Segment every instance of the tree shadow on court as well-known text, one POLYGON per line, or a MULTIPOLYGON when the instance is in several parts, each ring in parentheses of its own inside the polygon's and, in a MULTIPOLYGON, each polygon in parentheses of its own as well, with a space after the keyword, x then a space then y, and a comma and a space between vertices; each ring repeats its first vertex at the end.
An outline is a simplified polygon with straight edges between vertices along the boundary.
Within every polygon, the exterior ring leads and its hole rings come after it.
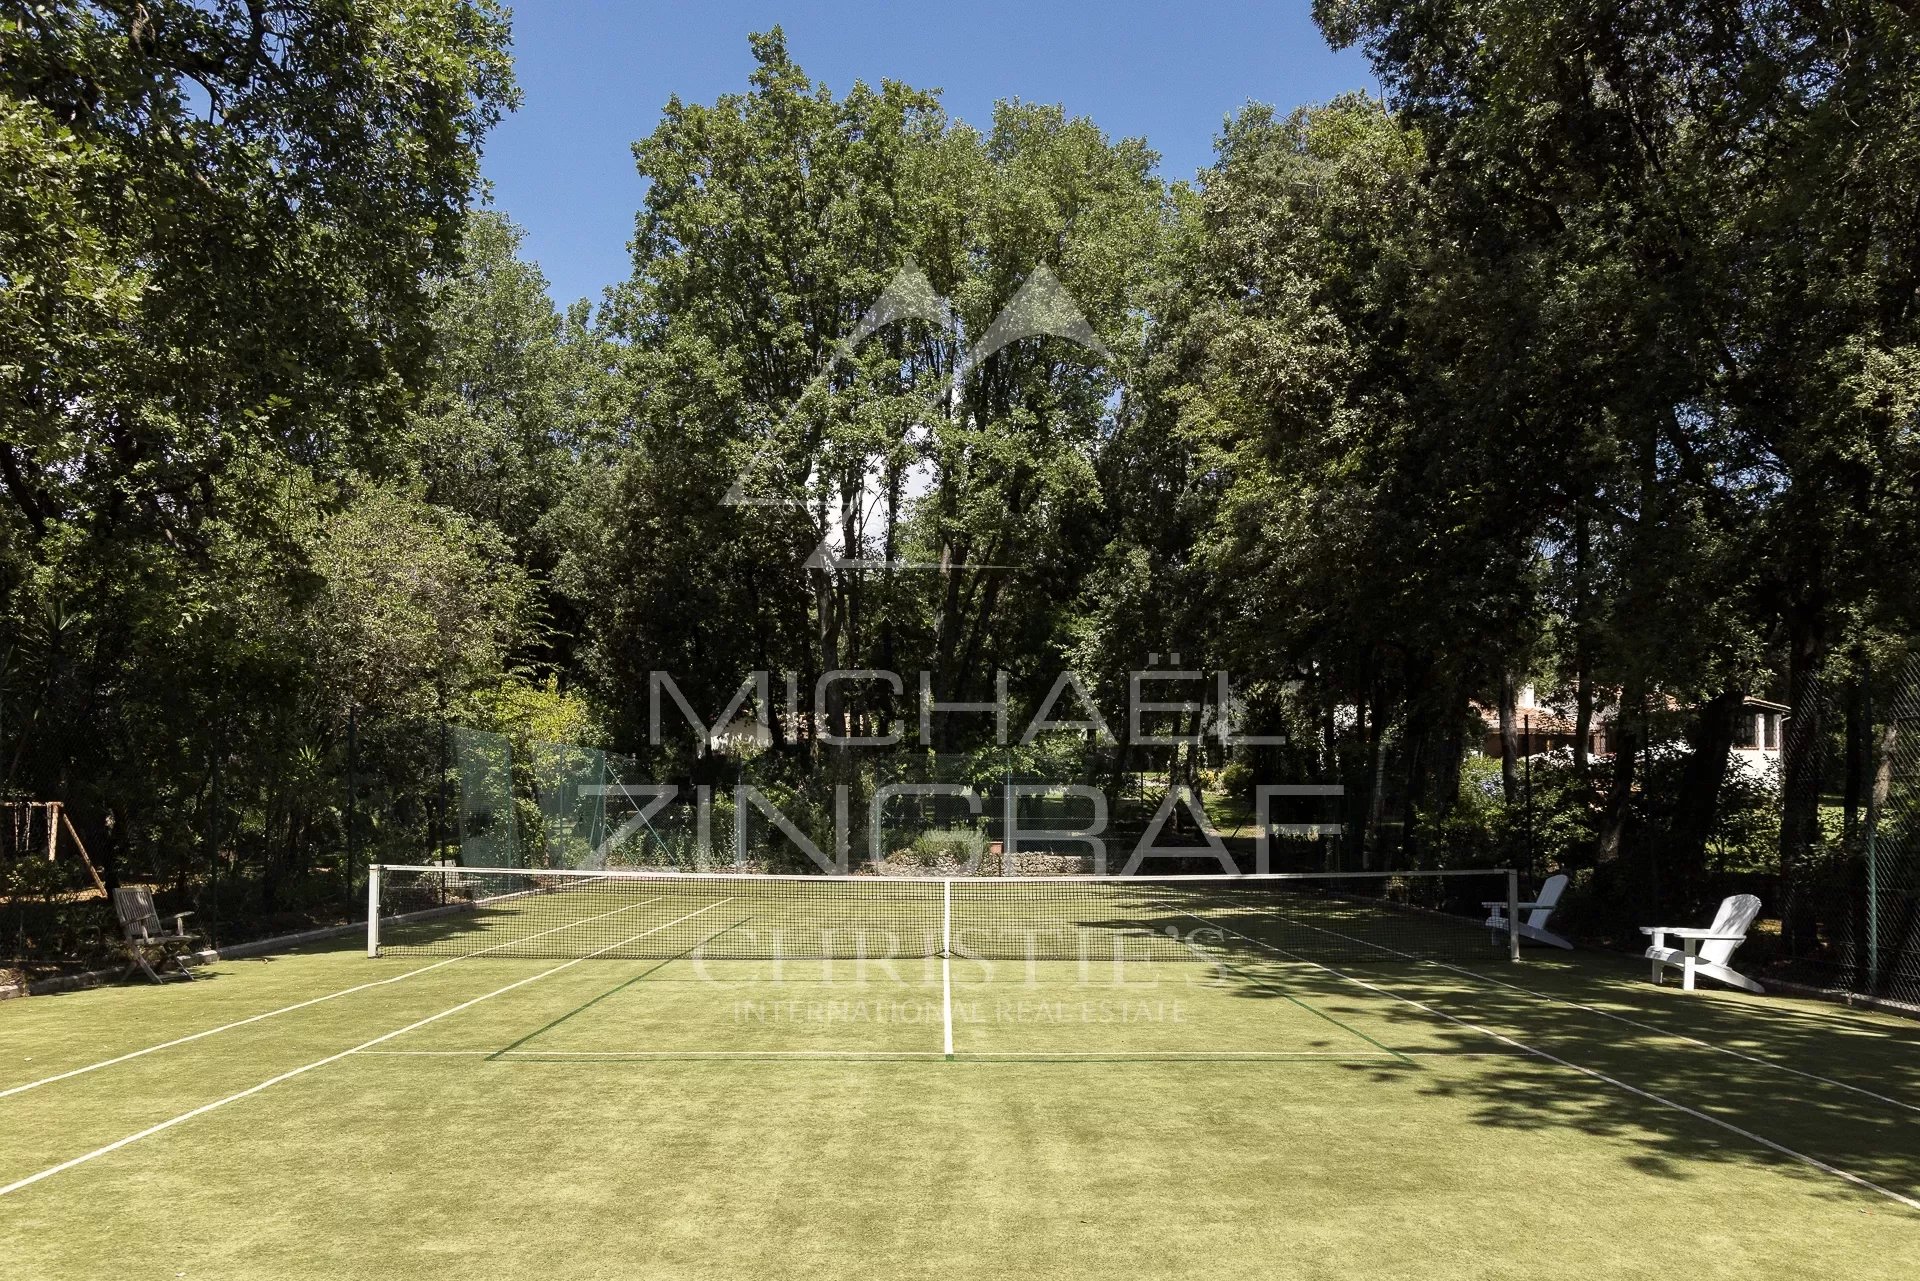
POLYGON ((1249 939, 1221 972, 1247 999, 1274 999, 1280 992, 1346 1019, 1365 1020, 1385 1045, 1454 1055, 1386 1066, 1347 1064, 1334 1070, 1366 1074, 1382 1085, 1471 1103, 1478 1124, 1505 1131, 1572 1130, 1624 1146, 1634 1169, 1678 1182, 1696 1179, 1715 1164, 1778 1165, 1818 1179, 1823 1196, 1856 1198, 1869 1193, 1766 1142, 1920 1200, 1920 1027, 1848 1011, 1767 1004, 1767 998, 1654 986, 1637 964, 1623 957, 1583 956, 1509 965, 1497 962, 1286 960, 1249 939))

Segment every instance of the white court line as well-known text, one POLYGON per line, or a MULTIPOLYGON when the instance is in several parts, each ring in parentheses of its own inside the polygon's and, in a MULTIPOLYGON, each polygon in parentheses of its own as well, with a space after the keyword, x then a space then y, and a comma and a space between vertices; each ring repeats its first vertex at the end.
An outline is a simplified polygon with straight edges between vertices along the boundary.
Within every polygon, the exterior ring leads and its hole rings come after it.
MULTIPOLYGON (((1391 1063, 1408 1058, 1479 1059, 1529 1057, 1518 1049, 1493 1051, 1322 1052, 1252 1051, 1153 1051, 967 1052, 952 1056, 958 1061, 986 1062, 1043 1060, 1108 1062, 1118 1060, 1193 1062, 1275 1062, 1306 1061, 1391 1063)), ((613 1062, 671 1060, 780 1059, 936 1060, 948 1057, 931 1050, 762 1050, 496 1051, 482 1050, 368 1050, 362 1057, 482 1058, 492 1060, 613 1062)))
POLYGON ((942 955, 943 1008, 943 1053, 946 1058, 954 1058, 954 1039, 952 1005, 951 955, 942 955))
POLYGON ((644 906, 666 896, 656 897, 487 948, 430 964, 390 977, 368 982, 245 1018, 30 1082, 0 1090, 0 1099, 126 1062, 162 1050, 179 1046, 210 1036, 369 989, 390 984, 507 947, 519 945, 560 931, 644 906))
POLYGON ((646 1050, 623 1051, 454 1050, 450 1051, 368 1051, 365 1057, 442 1057, 538 1060, 611 1061, 700 1058, 705 1059, 740 1058, 746 1059, 789 1058, 921 1059, 930 1060, 942 1058, 938 1052, 929 1050, 646 1050))
MULTIPOLYGON (((1272 1061, 1310 1060, 1388 1062, 1406 1058, 1467 1059, 1531 1057, 1525 1050, 1420 1050, 1368 1052, 1362 1051, 1149 1051, 969 1052, 954 1056, 963 1060, 1006 1060, 1055 1059, 1070 1061, 1137 1058, 1143 1061, 1185 1060, 1272 1061)), ((934 1051, 896 1050, 692 1050, 502 1051, 487 1049, 364 1051, 364 1057, 482 1058, 499 1061, 514 1058, 542 1060, 569 1059, 610 1061, 691 1058, 795 1058, 828 1057, 937 1059, 944 1056, 934 1051)))
POLYGON ((429 1025, 492 998, 560 972, 682 922, 732 900, 730 896, 685 915, 539 973, 514 982, 337 1053, 290 1070, 248 1088, 200 1106, 128 1136, 1 1187, 0 1196, 6 1196, 45 1179, 108 1154, 224 1106, 249 1097, 276 1085, 429 1025))
MULTIPOLYGON (((936 1051, 820 1050, 816 1051, 663 1051, 542 1053, 530 1050, 487 1056, 498 1060, 588 1062, 646 1062, 666 1060, 721 1060, 816 1059, 872 1061, 898 1060, 1009 1063, 1037 1061, 1079 1062, 1279 1062, 1302 1061, 1338 1063, 1364 1063, 1389 1067, 1403 1057, 1392 1053, 1293 1053, 1268 1051, 1220 1052, 1067 1052, 971 1051, 949 1056, 936 1051)), ((373 1051, 370 1056, 402 1057, 406 1053, 373 1051)))
POLYGON ((1278 954, 1312 965, 1356 985, 1631 1094, 1695 1118, 1857 1186, 1879 1194, 1910 1209, 1920 1211, 1920 1201, 1781 1144, 1715 1116, 1556 1055, 1322 963, 1305 958, 1186 911, 1188 916, 1278 954))
MULTIPOLYGON (((1373 1052, 1309 1051, 1103 1051, 978 1051, 957 1055, 958 1061, 1015 1063, 1028 1061, 1113 1063, 1120 1062, 1158 1063, 1278 1063, 1299 1062, 1393 1066, 1410 1056, 1392 1051, 1373 1052)), ((1501 1057, 1515 1057, 1503 1052, 1501 1057)))
POLYGON ((1541 992, 1445 962, 1418 957, 1385 945, 1361 939, 1295 918, 1285 917, 1290 923, 1399 957, 1451 971, 1542 1000, 1576 1009, 1795 1076, 1840 1088, 1904 1110, 1920 1113, 1920 1106, 1852 1084, 1789 1066, 1780 1062, 1611 1012, 1591 1005, 1541 992))

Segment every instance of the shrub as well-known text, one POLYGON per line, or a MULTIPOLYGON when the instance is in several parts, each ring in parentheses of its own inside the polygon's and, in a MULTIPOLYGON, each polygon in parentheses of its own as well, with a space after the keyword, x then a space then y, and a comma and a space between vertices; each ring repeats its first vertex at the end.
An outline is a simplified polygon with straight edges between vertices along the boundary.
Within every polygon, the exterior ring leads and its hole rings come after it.
POLYGON ((972 828, 929 829, 916 836, 908 852, 909 860, 918 865, 930 867, 952 865, 977 869, 986 850, 984 833, 972 828))

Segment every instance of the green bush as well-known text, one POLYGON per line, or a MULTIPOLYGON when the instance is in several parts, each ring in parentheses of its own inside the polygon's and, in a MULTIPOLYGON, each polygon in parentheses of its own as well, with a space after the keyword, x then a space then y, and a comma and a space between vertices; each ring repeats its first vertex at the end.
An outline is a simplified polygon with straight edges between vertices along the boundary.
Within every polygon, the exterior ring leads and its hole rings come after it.
POLYGON ((1218 771, 1214 786, 1221 793, 1245 805, 1252 805, 1257 779, 1256 772, 1252 766, 1243 760, 1233 759, 1218 771))
POLYGON ((908 851, 909 860, 918 865, 930 867, 946 865, 977 866, 986 848, 985 836, 979 830, 970 828, 930 829, 917 835, 908 851))
POLYGON ((1731 762, 1721 791, 1719 820, 1705 850, 1708 870, 1716 873, 1775 872, 1779 867, 1780 793, 1775 776, 1761 775, 1731 762))

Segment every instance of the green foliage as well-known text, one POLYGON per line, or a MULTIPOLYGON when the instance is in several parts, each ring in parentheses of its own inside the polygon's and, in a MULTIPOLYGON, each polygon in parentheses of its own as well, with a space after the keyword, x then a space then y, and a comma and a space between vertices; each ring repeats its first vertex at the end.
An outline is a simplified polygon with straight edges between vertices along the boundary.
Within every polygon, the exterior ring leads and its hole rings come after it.
POLYGON ((372 489, 321 518, 303 540, 304 557, 317 589, 296 623, 304 633, 300 648, 312 658, 318 678, 335 697, 379 715, 429 715, 436 711, 436 690, 462 689, 492 680, 520 629, 528 591, 524 578, 507 559, 499 532, 390 489, 372 489))
MULTIPOLYGON (((621 360, 636 445, 607 491, 595 569, 605 580, 590 602, 598 690, 617 720, 650 670, 672 670, 695 703, 718 707, 746 671, 873 666, 932 673, 942 698, 979 697, 997 663, 1050 680, 1063 638, 1061 609, 1099 545, 1100 481, 1094 463, 1119 385, 1117 361, 1054 337, 1020 335, 969 366, 966 355, 1027 284, 1057 278, 1110 347, 1140 328, 1132 297, 1159 231, 1161 196, 1149 152, 1051 108, 1003 104, 986 134, 951 123, 933 96, 889 80, 836 99, 794 65, 778 32, 754 38, 753 90, 701 106, 676 100, 634 154, 650 186, 636 235, 634 273, 613 304, 608 325, 626 344, 621 360), (903 312, 854 346, 862 318, 885 295, 903 312), (834 573, 837 555, 878 563, 834 573)), ((828 720, 912 717, 912 703, 871 696, 867 704, 830 708, 828 720)))
POLYGON ((907 852, 909 860, 919 866, 978 868, 988 846, 981 830, 973 828, 930 829, 916 835, 907 852))
POLYGON ((1503 789, 1500 760, 1477 755, 1464 762, 1458 803, 1422 816, 1421 833, 1425 846, 1441 851, 1446 866, 1465 867, 1512 866, 1536 879, 1557 870, 1571 871, 1591 863, 1597 817, 1596 799, 1592 786, 1581 779, 1564 756, 1535 758, 1528 772, 1531 787, 1509 801, 1503 789))
POLYGON ((479 140, 513 101, 504 13, 488 0, 420 0, 388 7, 324 0, 247 7, 169 0, 117 7, 57 0, 0 15, 0 484, 0 792, 65 798, 109 874, 156 874, 206 896, 207 913, 275 910, 323 894, 339 904, 351 878, 340 857, 419 834, 378 829, 357 791, 378 795, 400 827, 420 820, 397 797, 420 770, 396 724, 435 711, 442 691, 496 670, 522 616, 523 587, 495 569, 495 536, 371 478, 410 469, 406 410, 426 366, 432 297, 425 274, 453 264, 476 181, 479 140))
POLYGON ((519 672, 509 672, 487 687, 474 689, 469 696, 469 718, 474 727, 506 735, 512 741, 516 760, 529 760, 534 743, 583 744, 592 742, 596 735, 590 708, 581 696, 561 689, 557 676, 538 682, 519 672))
POLYGON ((1712 873, 1778 873, 1779 867, 1780 791, 1777 775, 1760 773, 1731 761, 1721 791, 1719 821, 1707 845, 1707 870, 1712 873))
POLYGON ((1242 760, 1231 760, 1222 768, 1216 781, 1217 790, 1231 798, 1241 806, 1250 806, 1253 801, 1257 784, 1261 781, 1257 772, 1251 764, 1242 760))
MULTIPOLYGON (((1473 349, 1440 346, 1471 415, 1523 426, 1553 446, 1539 469, 1522 460, 1500 498, 1539 519, 1532 540, 1553 550, 1568 682, 1621 690, 1627 738, 1644 740, 1643 710, 1653 694, 1723 707, 1777 672, 1796 725, 1783 761, 1780 849, 1783 874, 1819 844, 1821 673, 1846 618, 1892 613, 1912 628, 1913 560, 1899 551, 1916 510, 1911 370, 1920 324, 1912 283, 1920 256, 1920 155, 1910 125, 1920 97, 1920 39, 1909 6, 1867 0, 1835 6, 1592 5, 1493 0, 1406 6, 1393 0, 1322 0, 1315 13, 1336 43, 1364 46, 1403 121, 1423 134, 1433 162, 1425 180, 1466 299, 1494 326, 1473 349)), ((1696 884, 1715 815, 1724 745, 1705 721, 1662 857, 1696 884)), ((1631 780, 1623 764, 1601 845, 1617 854, 1631 780)))

